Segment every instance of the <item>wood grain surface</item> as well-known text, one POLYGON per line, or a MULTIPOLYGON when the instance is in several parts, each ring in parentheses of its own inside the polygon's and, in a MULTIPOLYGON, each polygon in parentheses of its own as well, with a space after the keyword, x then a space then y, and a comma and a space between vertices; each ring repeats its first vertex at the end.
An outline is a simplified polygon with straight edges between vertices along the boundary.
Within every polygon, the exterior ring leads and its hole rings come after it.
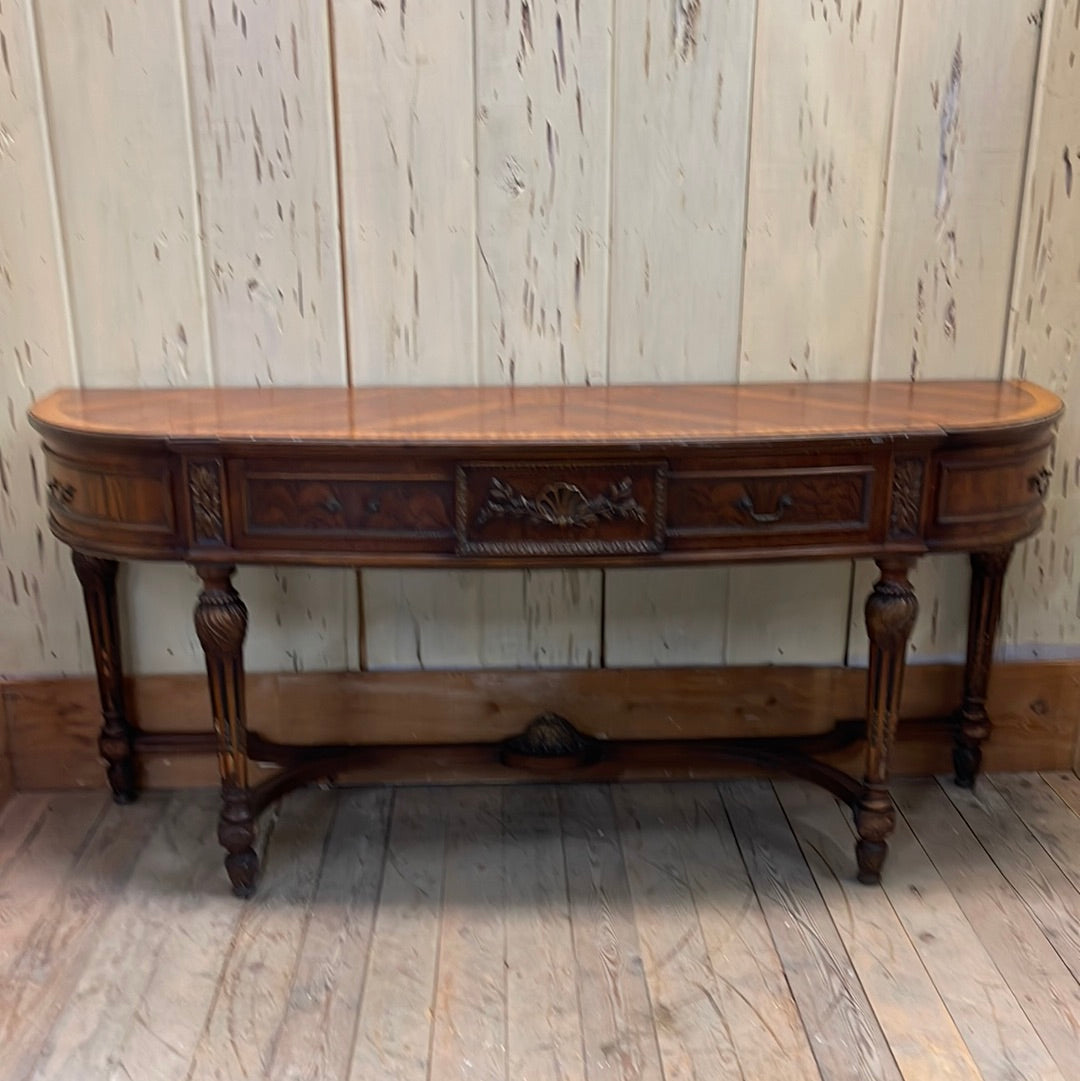
MULTIPOLYGON (((951 780, 907 784, 887 876, 878 888, 855 884, 848 857, 850 818, 827 794, 798 782, 388 789, 295 792, 286 797, 267 844, 264 889, 247 903, 228 896, 217 865, 212 794, 150 795, 141 806, 107 809, 100 794, 18 795, 0 814, 0 999, 1 1081, 54 1078, 177 1081, 256 1075, 291 1081, 370 1076, 582 1081, 599 1073, 634 1081, 736 1077, 751 1081, 846 1081, 878 1077, 919 1081, 1061 1081, 1072 1076, 1076 1036, 1063 1022, 1070 997, 1058 930, 1072 917, 1065 891, 1039 896, 1023 869, 1034 857, 1048 879, 1080 847, 1080 813, 1059 794, 1077 786, 1073 774, 998 774, 974 834, 951 800, 951 780)), ((978 822, 980 799, 964 794, 957 800, 978 822)))
POLYGON ((1062 407, 1055 395, 1031 383, 957 380, 914 384, 881 382, 585 387, 403 387, 339 390, 316 388, 221 388, 183 391, 61 390, 34 405, 30 418, 42 432, 158 442, 198 440, 345 442, 354 447, 412 444, 513 446, 517 444, 559 445, 668 443, 683 445, 804 438, 905 437, 1004 431, 1054 419, 1062 407))

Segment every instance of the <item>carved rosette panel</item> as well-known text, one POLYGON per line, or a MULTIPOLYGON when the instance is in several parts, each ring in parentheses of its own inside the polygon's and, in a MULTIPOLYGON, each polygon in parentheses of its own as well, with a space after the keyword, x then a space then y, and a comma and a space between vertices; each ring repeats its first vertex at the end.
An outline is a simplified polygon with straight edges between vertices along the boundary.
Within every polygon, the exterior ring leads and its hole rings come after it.
POLYGON ((194 539, 196 543, 225 544, 225 538, 220 463, 216 461, 190 462, 188 470, 188 483, 194 539))
POLYGON ((919 535, 919 529, 925 473, 925 465, 923 459, 909 459, 896 462, 893 475, 889 532, 892 537, 914 537, 919 535))

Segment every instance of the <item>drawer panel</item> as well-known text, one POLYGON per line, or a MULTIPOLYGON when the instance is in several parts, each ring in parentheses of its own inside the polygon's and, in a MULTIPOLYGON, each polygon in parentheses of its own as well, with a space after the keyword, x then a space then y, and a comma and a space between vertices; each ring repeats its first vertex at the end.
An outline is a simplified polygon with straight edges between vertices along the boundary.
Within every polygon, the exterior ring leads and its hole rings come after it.
POLYGON ((603 555, 659 552, 663 549, 667 466, 662 462, 621 463, 509 462, 461 464, 457 469, 456 518, 458 552, 471 555, 603 555))
POLYGON ((945 456, 940 460, 934 525, 949 527, 1004 521, 1039 510, 1048 486, 1050 473, 1045 469, 1051 444, 1048 442, 1010 454, 1000 451, 990 454, 945 456))
POLYGON ((168 464, 163 460, 155 459, 144 460, 128 467, 87 466, 46 449, 47 485, 49 508, 53 516, 78 532, 81 526, 99 527, 171 537, 175 530, 174 504, 168 464))
POLYGON ((239 534, 254 541, 275 539, 293 545, 319 545, 334 537, 359 542, 385 540, 446 541, 435 550, 450 546, 453 538, 452 506, 453 486, 449 478, 373 473, 355 473, 320 470, 311 472, 289 469, 283 462, 247 466, 239 480, 239 534))
POLYGON ((837 532, 870 535, 874 468, 870 466, 852 465, 780 469, 743 470, 676 473, 670 477, 669 492, 668 534, 672 537, 735 537, 771 534, 807 533, 812 534, 837 532))

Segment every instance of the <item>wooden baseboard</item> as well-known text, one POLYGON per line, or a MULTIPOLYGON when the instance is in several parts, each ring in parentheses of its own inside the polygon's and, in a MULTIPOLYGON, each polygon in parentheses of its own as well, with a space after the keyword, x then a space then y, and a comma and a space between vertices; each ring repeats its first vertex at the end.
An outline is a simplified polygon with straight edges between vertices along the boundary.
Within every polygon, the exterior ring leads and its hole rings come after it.
POLYGON ((8 744, 10 726, 9 722, 7 701, 6 697, 0 697, 0 809, 4 805, 13 793, 14 789, 13 770, 8 744))
MULTIPOLYGON (((608 739, 660 740, 741 735, 800 735, 827 731, 837 719, 862 716, 865 671, 839 668, 736 667, 711 669, 617 669, 436 672, 259 674, 248 676, 248 722, 268 738, 289 742, 350 742, 405 746, 363 779, 381 781, 506 780, 506 772, 475 749, 433 753, 427 744, 494 742, 518 733, 540 712, 559 712, 585 733, 608 739)), ((1 683, 11 781, 17 790, 102 785, 95 745, 99 721, 95 680, 83 677, 1 683)), ((996 727, 983 759, 987 770, 1073 769, 1080 719, 1080 661, 1000 664, 993 670, 989 706, 996 727)), ((142 677, 128 682, 132 715, 144 729, 198 731, 208 729, 206 687, 200 675, 142 677)), ((935 665, 909 668, 904 693, 904 717, 915 719, 948 716, 959 701, 962 674, 958 667, 935 665)), ((950 769, 947 733, 914 724, 901 733, 894 764, 896 774, 929 774, 950 769)), ((215 784, 217 767, 211 755, 148 757, 145 772, 146 786, 172 788, 215 784)), ((658 760, 652 768, 635 770, 632 775, 673 776, 681 772, 676 763, 658 760)), ((832 757, 844 769, 861 772, 861 746, 832 757)), ((745 770, 702 762, 698 774, 729 775, 745 770)))

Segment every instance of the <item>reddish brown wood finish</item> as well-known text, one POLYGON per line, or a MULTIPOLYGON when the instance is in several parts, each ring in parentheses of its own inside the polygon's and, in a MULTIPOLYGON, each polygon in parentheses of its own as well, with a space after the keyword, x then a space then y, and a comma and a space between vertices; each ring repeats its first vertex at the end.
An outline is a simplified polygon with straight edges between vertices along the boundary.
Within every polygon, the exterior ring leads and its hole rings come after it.
POLYGON ((1060 401, 1048 391, 1026 382, 944 381, 919 383, 849 383, 576 387, 391 387, 344 390, 329 388, 250 389, 62 390, 36 404, 31 415, 43 430, 160 444, 212 439, 230 442, 314 443, 399 449, 404 445, 452 448, 475 446, 503 451, 516 446, 562 446, 572 450, 603 443, 629 450, 642 444, 696 446, 790 439, 933 436, 1012 430, 1041 425, 1061 411, 1060 401))
MULTIPOLYGON (((886 768, 898 713, 905 643, 917 608, 905 572, 917 556, 937 550, 971 551, 976 568, 966 689, 957 724, 957 779, 971 784, 990 725, 983 704, 1006 553, 1041 524, 1059 399, 1028 382, 943 382, 579 388, 444 388, 60 391, 34 405, 30 418, 47 445, 50 526, 85 559, 147 558, 190 561, 204 578, 196 623, 207 654, 225 797, 221 834, 236 891, 249 892, 254 881, 254 817, 261 803, 247 787, 241 644, 247 617, 224 569, 240 562, 412 566, 508 566, 652 564, 873 556, 883 571, 866 609, 871 648, 867 767, 856 805, 861 876, 877 879, 892 823, 886 768)), ((103 699, 113 780, 125 769, 115 708, 103 699)), ((115 603, 108 575, 94 581, 87 601, 103 612, 115 603)), ((330 768, 305 752, 294 779, 330 768)), ((274 794, 291 783, 287 772, 271 786, 274 794)), ((760 760, 766 752, 756 746, 742 749, 760 760)))

